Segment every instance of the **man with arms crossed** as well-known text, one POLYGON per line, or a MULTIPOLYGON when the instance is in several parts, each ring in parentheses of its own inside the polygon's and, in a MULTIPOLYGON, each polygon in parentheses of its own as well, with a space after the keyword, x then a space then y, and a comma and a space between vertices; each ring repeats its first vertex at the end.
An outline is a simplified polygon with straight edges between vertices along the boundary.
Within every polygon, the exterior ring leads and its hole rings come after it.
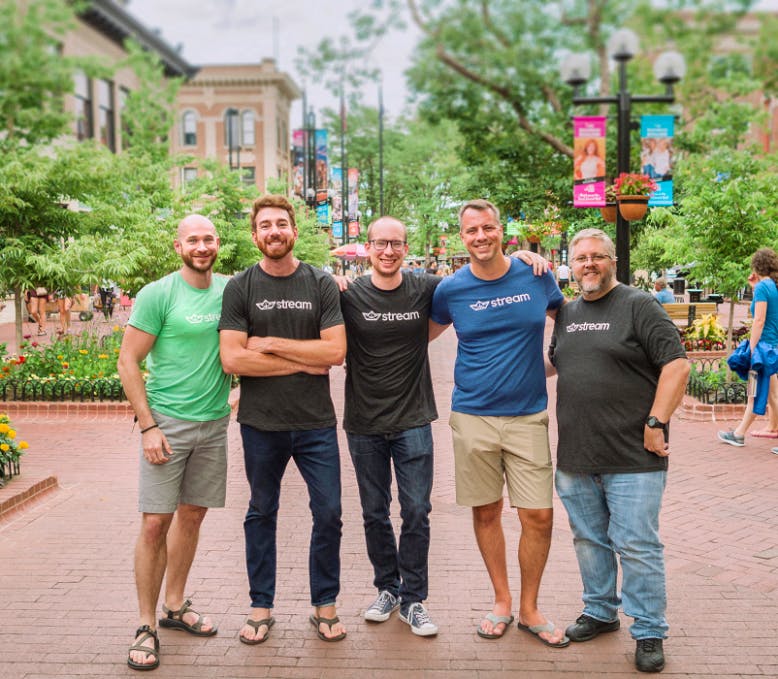
POLYGON ((567 510, 583 584, 583 614, 565 631, 572 641, 582 642, 619 628, 618 609, 623 604, 624 612, 635 619, 629 630, 636 641, 635 668, 645 672, 660 672, 664 667, 663 639, 668 631, 663 547, 658 534, 659 513, 666 480, 669 453, 667 428, 671 415, 682 399, 690 369, 674 323, 648 293, 617 283, 615 248, 609 237, 598 229, 587 229, 576 234, 570 244, 572 270, 583 296, 565 306, 558 312, 549 355, 558 373, 557 416, 559 431, 556 480, 557 492, 567 510), (621 597, 617 590, 617 553, 622 567, 621 597))
POLYGON ((340 468, 335 415, 329 389, 329 367, 343 363, 346 343, 337 287, 331 276, 293 257, 297 231, 293 206, 281 195, 266 195, 255 200, 251 215, 252 239, 264 256, 260 262, 235 276, 225 288, 220 325, 221 358, 226 371, 241 375, 241 396, 238 414, 243 442, 246 473, 252 493, 244 524, 252 612, 239 634, 241 642, 253 644, 265 642, 275 621, 273 615, 276 575, 276 529, 281 483, 288 462, 292 457, 308 487, 313 520, 309 558, 311 602, 315 610, 310 619, 322 641, 339 641, 347 632, 337 617, 335 603, 339 593, 341 522, 340 468))
POLYGON ((220 245, 214 224, 204 217, 191 214, 180 222, 174 246, 183 263, 180 270, 144 287, 138 294, 125 334, 118 359, 118 371, 126 394, 136 414, 141 433, 140 490, 141 531, 135 550, 135 573, 141 623, 129 652, 128 663, 132 669, 149 670, 159 666, 159 644, 155 623, 157 603, 163 578, 166 574, 165 601, 160 626, 187 631, 198 636, 210 636, 218 632, 211 621, 190 609, 191 602, 184 599, 185 584, 196 550, 200 526, 209 507, 224 507, 226 493, 228 404, 231 377, 223 372, 219 356, 219 337, 217 329, 226 277, 211 275, 220 245), (149 376, 145 385, 140 365, 146 358, 149 376))
POLYGON ((450 423, 454 441, 457 503, 472 507, 475 535, 494 590, 495 604, 476 632, 488 639, 501 638, 513 620, 502 523, 503 485, 507 483, 511 505, 517 507, 522 529, 518 553, 521 576, 521 591, 517 626, 551 647, 564 647, 570 642, 538 609, 537 601, 541 579, 550 546, 553 519, 552 500, 552 470, 548 436, 547 398, 543 360, 543 339, 546 316, 553 316, 564 299, 553 277, 549 272, 539 277, 518 261, 503 255, 501 248, 503 233, 497 208, 486 200, 473 200, 463 206, 459 214, 461 239, 470 253, 471 263, 442 281, 433 295, 431 337, 436 337, 452 321, 459 340, 450 423))

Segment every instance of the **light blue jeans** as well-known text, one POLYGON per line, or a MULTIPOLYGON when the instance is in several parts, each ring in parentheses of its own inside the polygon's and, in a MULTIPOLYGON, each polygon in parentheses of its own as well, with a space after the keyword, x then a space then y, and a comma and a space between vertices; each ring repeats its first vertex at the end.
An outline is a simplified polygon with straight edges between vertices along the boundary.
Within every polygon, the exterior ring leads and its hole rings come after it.
POLYGON ((557 470, 555 479, 557 492, 567 511, 583 585, 583 613, 599 621, 607 622, 617 619, 618 608, 622 603, 625 614, 635 619, 629 631, 634 639, 665 638, 668 627, 666 619, 666 596, 663 548, 658 532, 658 520, 667 472, 659 471, 638 473, 592 474, 570 473, 557 470), (620 558, 622 573, 622 589, 620 598, 617 588, 617 553, 620 558))

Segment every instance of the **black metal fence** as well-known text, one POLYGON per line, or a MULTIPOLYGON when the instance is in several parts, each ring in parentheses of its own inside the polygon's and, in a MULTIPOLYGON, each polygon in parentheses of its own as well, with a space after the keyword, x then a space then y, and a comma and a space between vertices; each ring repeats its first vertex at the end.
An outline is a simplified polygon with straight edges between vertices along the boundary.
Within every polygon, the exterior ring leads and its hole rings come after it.
POLYGON ((62 402, 66 401, 87 402, 125 401, 126 398, 120 380, 113 378, 81 379, 76 380, 27 378, 22 380, 12 379, 0 381, 0 401, 49 401, 62 402))
POLYGON ((745 404, 747 400, 747 382, 740 380, 735 373, 731 373, 728 369, 725 358, 718 357, 712 358, 694 358, 686 393, 705 404, 745 404))

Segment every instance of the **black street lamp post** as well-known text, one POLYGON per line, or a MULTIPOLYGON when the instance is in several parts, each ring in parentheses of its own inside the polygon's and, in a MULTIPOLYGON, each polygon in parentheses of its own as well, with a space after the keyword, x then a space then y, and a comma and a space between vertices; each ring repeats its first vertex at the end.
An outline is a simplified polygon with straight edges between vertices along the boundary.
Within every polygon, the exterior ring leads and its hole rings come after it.
MULTIPOLYGON (((637 128, 637 123, 632 124, 631 117, 632 103, 675 103, 673 87, 685 75, 685 64, 682 55, 673 51, 665 52, 659 55, 654 64, 654 75, 666 87, 664 95, 634 95, 628 90, 626 66, 638 51, 638 39, 635 33, 628 29, 620 29, 613 34, 608 42, 608 54, 618 64, 619 88, 617 95, 590 97, 578 95, 579 89, 590 77, 590 62, 587 54, 569 54, 561 68, 563 79, 574 88, 573 105, 594 104, 615 104, 617 108, 617 174, 630 172, 630 144, 631 130, 637 128)), ((630 224, 617 210, 616 234, 617 278, 621 283, 630 284, 630 224)))

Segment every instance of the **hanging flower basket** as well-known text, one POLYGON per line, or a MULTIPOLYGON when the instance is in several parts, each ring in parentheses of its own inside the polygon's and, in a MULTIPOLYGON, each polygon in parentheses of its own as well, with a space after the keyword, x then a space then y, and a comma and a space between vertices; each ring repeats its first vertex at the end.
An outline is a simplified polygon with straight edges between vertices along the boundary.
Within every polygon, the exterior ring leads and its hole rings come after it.
POLYGON ((609 205, 600 208, 601 215, 604 220, 609 223, 615 223, 617 218, 616 205, 609 205))
POLYGON ((628 221, 634 221, 641 220, 645 215, 647 211, 649 197, 636 195, 619 195, 618 202, 619 211, 624 219, 628 221))

